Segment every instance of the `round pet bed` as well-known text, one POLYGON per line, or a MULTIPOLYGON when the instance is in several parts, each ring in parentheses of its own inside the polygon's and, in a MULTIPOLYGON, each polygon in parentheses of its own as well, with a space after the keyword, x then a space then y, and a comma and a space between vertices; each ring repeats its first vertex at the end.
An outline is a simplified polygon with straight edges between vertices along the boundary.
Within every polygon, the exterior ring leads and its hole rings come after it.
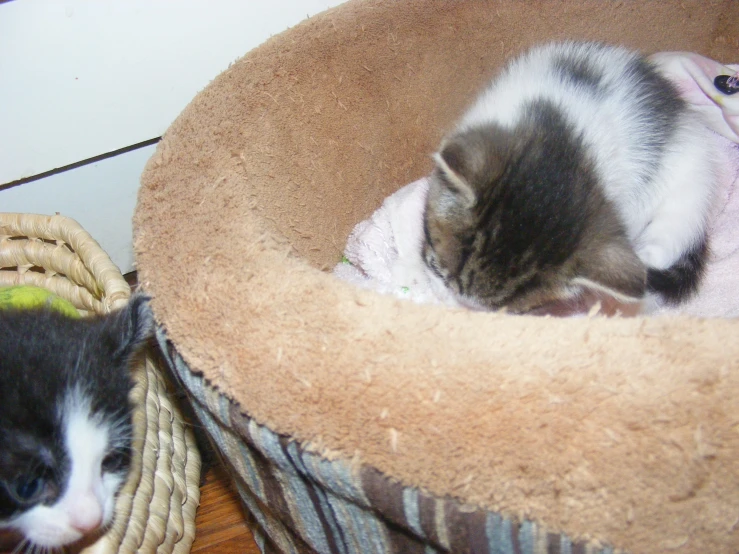
POLYGON ((145 171, 134 225, 140 280, 152 299, 166 356, 189 391, 199 415, 229 465, 264 551, 299 552, 661 552, 736 552, 739 540, 739 323, 731 320, 519 317, 418 305, 353 287, 330 276, 353 226, 370 215, 387 195, 431 170, 430 154, 477 89, 511 56, 533 43, 552 38, 599 39, 650 51, 690 50, 718 60, 736 60, 739 5, 731 0, 667 2, 516 2, 350 1, 273 38, 232 65, 194 99, 166 134, 145 171))

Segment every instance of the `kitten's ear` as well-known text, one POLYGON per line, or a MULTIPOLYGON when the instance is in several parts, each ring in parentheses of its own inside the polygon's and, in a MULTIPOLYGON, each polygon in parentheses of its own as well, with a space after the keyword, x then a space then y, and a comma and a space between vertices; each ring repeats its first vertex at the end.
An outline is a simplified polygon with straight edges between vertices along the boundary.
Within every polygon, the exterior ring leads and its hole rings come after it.
POLYGON ((501 164, 499 159, 489 147, 488 140, 484 132, 475 130, 459 133, 454 135, 444 142, 440 150, 433 156, 439 171, 443 177, 443 184, 461 200, 464 207, 471 207, 476 202, 477 194, 476 187, 494 178, 501 164))
POLYGON ((612 243, 596 248, 583 257, 578 275, 572 280, 572 284, 584 287, 588 289, 605 293, 619 301, 627 303, 637 302, 643 298, 646 291, 646 268, 630 246, 625 243, 612 243))
POLYGON ((116 340, 118 346, 114 354, 116 356, 128 358, 138 351, 153 335, 154 327, 154 320, 149 304, 150 297, 140 293, 136 293, 131 298, 129 302, 123 309, 110 315, 112 327, 111 331, 115 334, 116 340))

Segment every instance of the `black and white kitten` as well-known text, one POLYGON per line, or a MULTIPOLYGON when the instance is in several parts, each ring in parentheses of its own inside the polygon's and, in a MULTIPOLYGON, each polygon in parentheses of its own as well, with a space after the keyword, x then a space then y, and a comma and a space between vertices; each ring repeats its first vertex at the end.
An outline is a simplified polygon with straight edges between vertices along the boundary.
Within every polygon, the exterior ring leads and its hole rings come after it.
POLYGON ((51 549, 68 545, 108 525, 112 521, 116 494, 126 479, 131 457, 132 409, 128 397, 133 385, 129 365, 151 335, 153 324, 146 297, 136 294, 124 309, 102 316, 74 319, 46 308, 27 310, 0 310, 0 527, 20 532, 31 545, 51 549))
POLYGON ((650 292, 667 302, 678 303, 696 291, 707 256, 706 222, 712 208, 715 185, 712 135, 681 98, 675 87, 644 57, 627 49, 594 43, 565 42, 540 45, 514 60, 489 84, 436 154, 424 216, 423 260, 465 304, 486 309, 506 308, 518 314, 595 291, 625 302, 637 302, 650 292))

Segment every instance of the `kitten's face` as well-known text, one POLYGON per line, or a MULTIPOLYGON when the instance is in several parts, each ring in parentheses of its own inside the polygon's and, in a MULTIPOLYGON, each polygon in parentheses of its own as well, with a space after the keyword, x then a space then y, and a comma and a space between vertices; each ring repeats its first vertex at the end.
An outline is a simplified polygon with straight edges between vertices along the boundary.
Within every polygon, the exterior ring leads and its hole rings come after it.
POLYGON ((512 313, 523 313, 566 298, 576 293, 568 290, 566 281, 560 277, 558 265, 545 270, 538 265, 534 252, 530 250, 515 252, 496 242, 496 229, 491 232, 482 227, 472 214, 451 213, 437 207, 452 203, 450 198, 443 198, 446 192, 441 192, 442 199, 437 197, 440 187, 432 184, 424 220, 424 240, 422 248, 423 259, 429 269, 444 281, 445 285, 453 292, 462 305, 475 309, 497 309, 505 307, 512 313))
POLYGON ((72 390, 51 420, 44 422, 36 415, 37 428, 23 430, 19 429, 4 441, 5 450, 0 461, 2 480, 0 488, 1 517, 10 526, 21 532, 30 543, 45 547, 57 547, 73 543, 107 525, 112 521, 116 494, 125 480, 130 463, 131 423, 126 395, 117 394, 121 409, 116 413, 93 413, 90 400, 81 390, 72 390), (53 429, 50 436, 45 432, 37 432, 45 427, 53 429))
POLYGON ((579 295, 583 289, 597 290, 626 302, 643 296, 646 272, 627 240, 621 224, 594 180, 588 161, 582 158, 576 141, 572 144, 564 129, 558 136, 556 115, 543 110, 550 120, 515 133, 491 125, 458 133, 447 140, 436 157, 437 167, 431 177, 424 218, 423 259, 430 270, 437 274, 465 305, 485 309, 505 308, 514 313, 528 312, 579 295), (551 132, 542 134, 543 124, 551 132))
POLYGON ((131 387, 129 363, 151 332, 151 321, 144 297, 135 297, 128 308, 103 318, 73 320, 50 311, 0 311, 0 489, 0 527, 18 530, 31 545, 48 548, 63 547, 101 530, 113 520, 116 494, 126 479, 131 460, 131 408, 128 398, 131 387))

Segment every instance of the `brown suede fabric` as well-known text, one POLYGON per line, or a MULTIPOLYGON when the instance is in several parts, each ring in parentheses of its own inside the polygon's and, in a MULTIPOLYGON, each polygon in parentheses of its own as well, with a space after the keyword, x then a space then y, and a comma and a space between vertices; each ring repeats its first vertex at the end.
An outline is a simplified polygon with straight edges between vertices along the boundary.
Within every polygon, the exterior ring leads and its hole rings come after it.
POLYGON ((140 282, 153 297, 156 316, 188 363, 256 420, 332 456, 354 457, 410 485, 509 514, 527 516, 580 538, 590 538, 638 552, 735 553, 739 539, 739 322, 687 319, 549 319, 477 313, 413 304, 355 289, 324 272, 338 261, 350 229, 380 205, 382 198, 431 169, 429 154, 477 90, 506 59, 532 43, 555 38, 600 39, 651 51, 690 50, 730 63, 739 60, 739 11, 734 0, 665 2, 537 1, 354 1, 315 17, 274 38, 232 65, 193 100, 167 133, 145 171, 134 225, 140 282))

